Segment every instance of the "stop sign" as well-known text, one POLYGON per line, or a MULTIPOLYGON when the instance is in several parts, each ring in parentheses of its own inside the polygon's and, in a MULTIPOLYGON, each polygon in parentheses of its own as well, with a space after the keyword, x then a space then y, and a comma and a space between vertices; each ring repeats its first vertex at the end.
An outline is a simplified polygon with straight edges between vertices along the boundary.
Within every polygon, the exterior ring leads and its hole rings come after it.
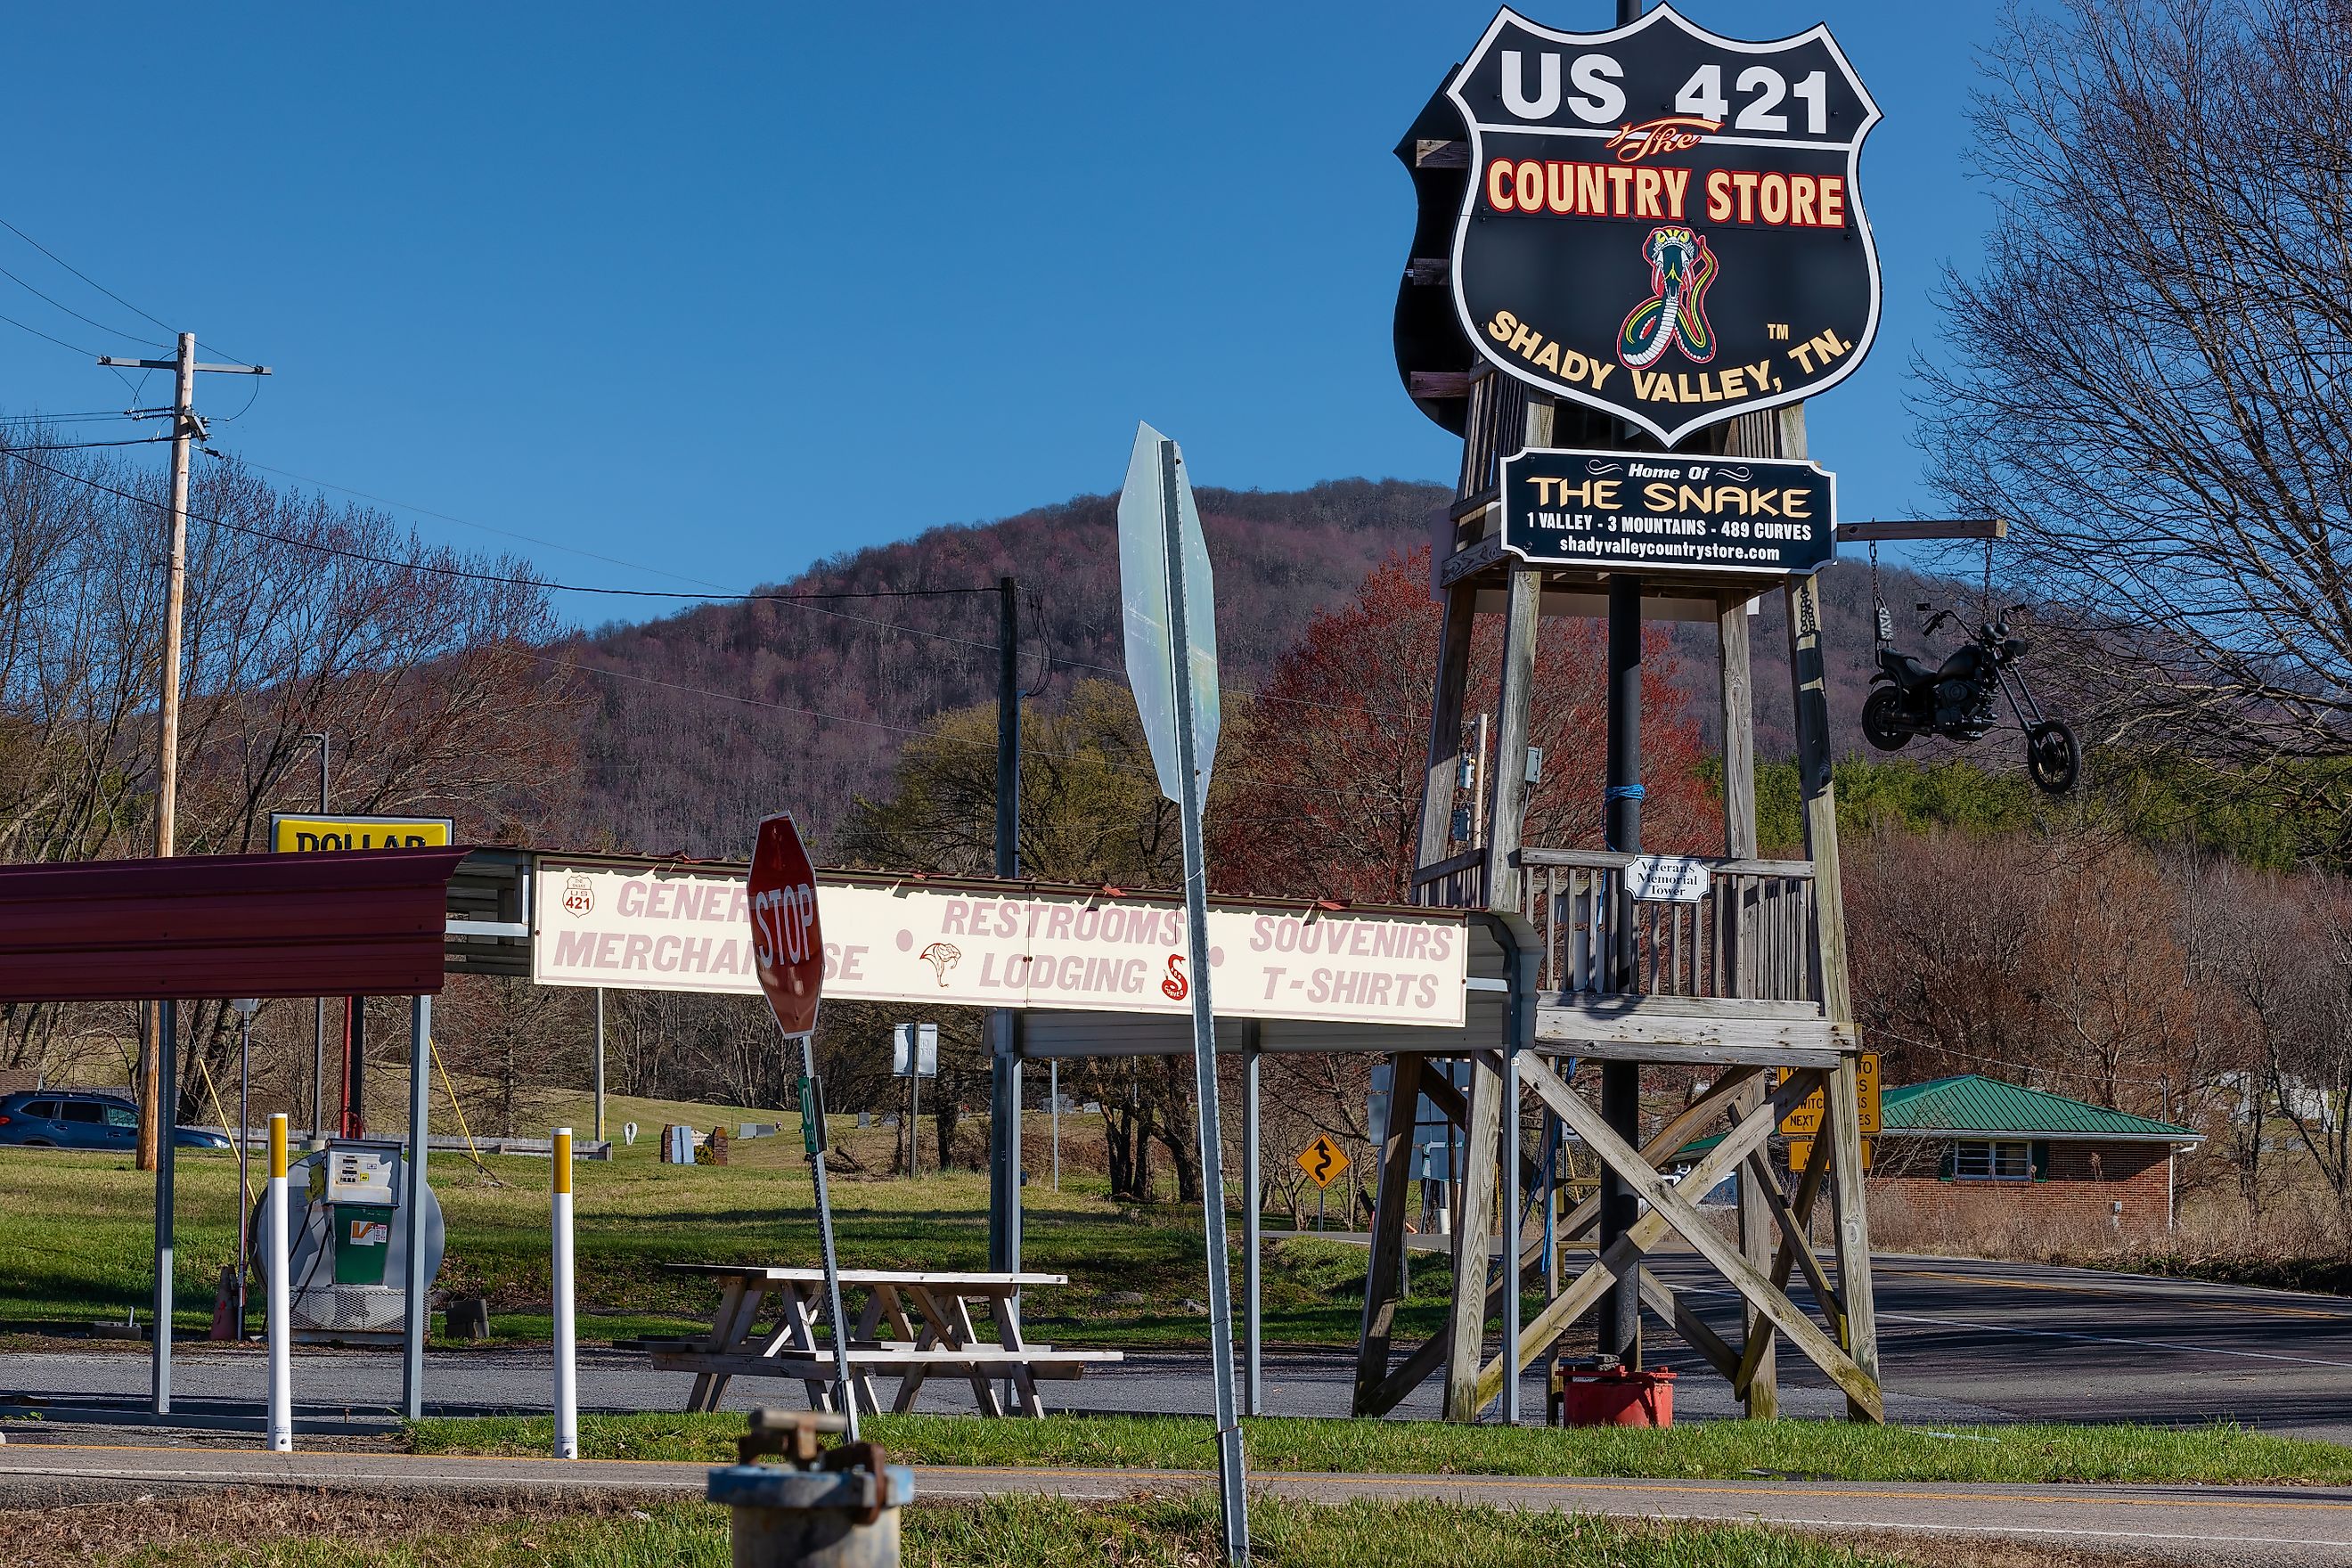
POLYGON ((749 901, 757 978, 785 1036, 808 1036, 815 1026, 822 977, 823 957, 814 868, 790 815, 778 815, 761 822, 749 875, 749 901))

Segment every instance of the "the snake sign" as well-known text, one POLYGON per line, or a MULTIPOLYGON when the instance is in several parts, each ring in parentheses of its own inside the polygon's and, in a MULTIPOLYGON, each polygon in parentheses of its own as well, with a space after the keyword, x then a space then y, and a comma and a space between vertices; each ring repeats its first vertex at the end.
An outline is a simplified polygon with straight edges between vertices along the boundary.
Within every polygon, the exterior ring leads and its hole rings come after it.
POLYGON ((1631 567, 1779 577, 1808 574, 1831 562, 1834 552, 1835 478, 1807 460, 1528 447, 1500 460, 1503 547, 1526 561, 1612 570, 1631 567))
POLYGON ((1825 26, 1769 44, 1723 39, 1661 5, 1627 26, 1599 34, 1560 33, 1504 9, 1444 89, 1465 129, 1470 150, 1448 270, 1458 322, 1482 356, 1515 378, 1628 419, 1665 443, 1738 414, 1815 395, 1853 372, 1871 345, 1881 309, 1877 265, 1854 174, 1861 144, 1880 112, 1825 26))

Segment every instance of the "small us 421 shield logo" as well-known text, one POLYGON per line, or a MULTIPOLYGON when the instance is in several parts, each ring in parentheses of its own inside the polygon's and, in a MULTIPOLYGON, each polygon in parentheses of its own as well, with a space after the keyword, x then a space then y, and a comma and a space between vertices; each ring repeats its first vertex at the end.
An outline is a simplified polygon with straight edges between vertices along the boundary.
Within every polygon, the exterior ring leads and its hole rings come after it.
POLYGON ((1509 375, 1631 420, 1664 443, 1740 413, 1812 396, 1853 373, 1872 342, 1881 310, 1877 261, 1854 178, 1860 146, 1880 112, 1825 26, 1769 44, 1721 38, 1661 5, 1625 27, 1590 36, 1552 30, 1504 9, 1444 89, 1466 123, 1471 162, 1451 255, 1451 281, 1461 326, 1482 354, 1509 375))

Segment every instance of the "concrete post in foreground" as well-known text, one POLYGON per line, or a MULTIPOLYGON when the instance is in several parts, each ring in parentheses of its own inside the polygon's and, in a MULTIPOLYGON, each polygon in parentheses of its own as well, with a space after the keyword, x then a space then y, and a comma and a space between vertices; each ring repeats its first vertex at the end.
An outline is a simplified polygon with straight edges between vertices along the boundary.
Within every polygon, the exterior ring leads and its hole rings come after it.
POLYGON ((848 1424, 845 1413, 761 1409, 751 1413, 750 1431, 738 1440, 740 1463, 709 1472, 707 1498, 732 1509, 732 1561, 736 1568, 898 1568, 900 1559, 899 1512, 915 1493, 912 1471, 888 1463, 879 1445, 850 1441, 822 1451, 816 1445, 820 1434, 844 1434, 848 1424), (771 1453, 785 1461, 782 1467, 756 1462, 771 1453))

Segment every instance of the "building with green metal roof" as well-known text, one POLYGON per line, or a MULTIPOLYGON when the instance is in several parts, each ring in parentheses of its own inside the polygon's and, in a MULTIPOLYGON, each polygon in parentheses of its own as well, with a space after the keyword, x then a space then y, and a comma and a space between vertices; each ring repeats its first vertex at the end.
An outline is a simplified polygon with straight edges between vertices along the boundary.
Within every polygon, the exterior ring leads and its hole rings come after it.
MULTIPOLYGON (((2142 1233, 2171 1228, 2176 1155, 2205 1140, 2192 1129, 1970 1073, 1885 1089, 1881 1096, 1881 1131, 1873 1137, 1869 1189, 1874 1226, 1897 1241, 1933 1245, 1940 1233, 1955 1245, 1989 1232, 2095 1226, 2142 1233)), ((1713 1137, 1685 1146, 1680 1158, 1693 1160, 1720 1140, 1713 1137)))
POLYGON ((2147 1142, 2189 1145, 2203 1142, 2202 1135, 2186 1128, 1972 1073, 1887 1089, 1882 1092, 1882 1135, 2036 1138, 2147 1142))
POLYGON ((1970 1073, 1885 1089, 1871 1183, 1872 1205, 1894 1231, 1909 1226, 1959 1237, 1987 1232, 2089 1227, 2144 1233, 2172 1226, 2175 1156, 2204 1140, 2192 1129, 1970 1073))

